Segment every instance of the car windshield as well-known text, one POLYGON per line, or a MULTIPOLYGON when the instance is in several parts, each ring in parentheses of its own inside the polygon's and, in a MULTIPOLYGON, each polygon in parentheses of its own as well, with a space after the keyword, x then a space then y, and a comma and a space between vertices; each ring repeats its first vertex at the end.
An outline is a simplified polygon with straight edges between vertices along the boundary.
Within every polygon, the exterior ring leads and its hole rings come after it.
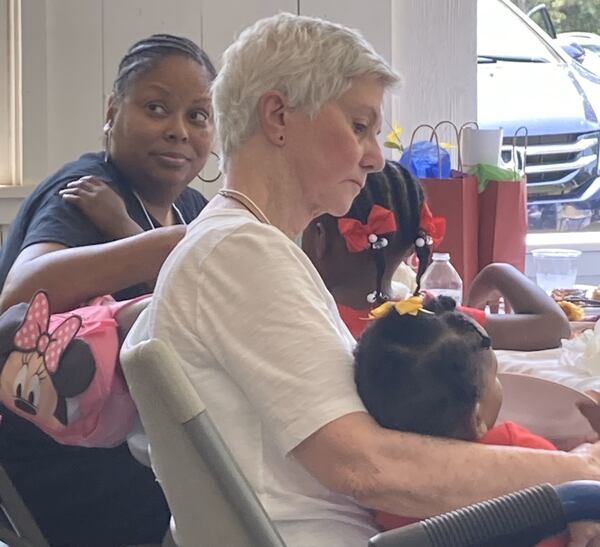
POLYGON ((542 39, 516 14, 500 0, 478 0, 477 45, 478 62, 482 63, 499 61, 516 62, 555 62, 560 59, 542 39))
POLYGON ((592 44, 594 45, 586 44, 580 44, 583 48, 597 54, 600 54, 600 45, 592 44))

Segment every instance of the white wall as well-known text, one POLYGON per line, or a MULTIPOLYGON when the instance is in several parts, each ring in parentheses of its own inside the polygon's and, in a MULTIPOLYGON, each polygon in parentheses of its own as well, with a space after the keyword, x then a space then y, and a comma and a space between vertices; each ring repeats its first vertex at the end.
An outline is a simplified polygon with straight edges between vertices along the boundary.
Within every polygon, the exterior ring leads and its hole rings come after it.
MULTIPOLYGON (((413 129, 423 123, 434 125, 443 120, 450 120, 459 126, 465 122, 475 120, 477 115, 477 68, 476 57, 477 0, 401 0, 392 2, 391 18, 392 22, 392 60, 394 68, 402 74, 404 83, 393 102, 393 119, 404 128, 403 143, 408 146, 413 129)), ((456 142, 446 127, 441 135, 443 141, 456 142)), ((419 133, 418 138, 428 138, 428 132, 419 133)))
POLYGON ((103 28, 102 3, 91 0, 60 0, 56 2, 47 2, 46 31, 46 93, 47 125, 46 132, 48 156, 47 174, 68 160, 77 158, 82 152, 100 149, 102 145, 103 95, 103 83, 104 77, 102 32, 103 28))
MULTIPOLYGON (((317 0, 299 0, 299 8, 301 14, 315 17, 319 17, 343 24, 351 28, 357 29, 374 47, 377 51, 388 63, 392 64, 392 3, 399 0, 378 0, 368 2, 364 0, 341 0, 337 1, 317 0)), ((382 140, 389 131, 392 120, 392 96, 388 95, 385 99, 384 108, 384 124, 382 132, 382 140)))

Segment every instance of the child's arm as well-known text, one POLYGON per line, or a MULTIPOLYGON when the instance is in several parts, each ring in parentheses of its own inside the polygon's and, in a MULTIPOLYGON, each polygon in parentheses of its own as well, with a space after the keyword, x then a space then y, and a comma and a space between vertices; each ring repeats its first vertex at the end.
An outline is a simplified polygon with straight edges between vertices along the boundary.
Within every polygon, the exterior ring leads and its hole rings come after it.
POLYGON ((94 224, 99 231, 109 238, 115 240, 142 233, 143 229, 134 221, 129 216, 123 200, 107 183, 93 176, 87 176, 67 184, 66 188, 59 192, 64 201, 75 206, 94 224))
POLYGON ((149 294, 147 298, 142 298, 120 309, 115 315, 115 319, 117 323, 120 342, 122 343, 140 314, 149 305, 151 298, 149 294))
POLYGON ((467 300, 467 306, 482 308, 494 293, 501 295, 508 301, 514 313, 504 314, 492 314, 488 316, 485 327, 491 337, 494 348, 499 349, 526 350, 541 350, 560 346, 561 339, 570 337, 570 330, 568 320, 557 304, 541 289, 510 264, 497 264, 487 265, 473 281, 467 300))

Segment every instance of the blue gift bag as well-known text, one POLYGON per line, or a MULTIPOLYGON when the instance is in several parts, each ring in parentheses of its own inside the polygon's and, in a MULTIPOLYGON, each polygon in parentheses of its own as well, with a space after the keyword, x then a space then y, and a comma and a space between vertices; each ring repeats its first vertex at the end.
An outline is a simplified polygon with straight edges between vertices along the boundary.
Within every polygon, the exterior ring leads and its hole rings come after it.
POLYGON ((443 149, 434 142, 428 141, 418 141, 411 144, 402 155, 400 159, 400 164, 406 168, 414 175, 419 178, 450 178, 451 164, 450 155, 447 150, 443 149))

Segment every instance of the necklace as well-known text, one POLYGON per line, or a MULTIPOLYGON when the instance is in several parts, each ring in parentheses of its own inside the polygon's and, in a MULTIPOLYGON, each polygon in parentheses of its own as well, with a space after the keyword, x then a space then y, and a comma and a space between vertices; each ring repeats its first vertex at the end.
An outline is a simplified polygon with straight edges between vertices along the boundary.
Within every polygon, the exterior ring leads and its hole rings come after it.
MULTIPOLYGON (((157 228, 153 222, 142 200, 139 195, 136 191, 132 190, 133 195, 137 200, 144 214, 146 219, 152 230, 157 228)), ((173 202, 172 207, 177 214, 182 225, 187 225, 187 224, 181 212, 177 206, 173 202)))
POLYGON ((267 224, 271 224, 268 218, 252 199, 245 194, 239 191, 231 189, 221 189, 217 193, 224 197, 232 199, 242 205, 250 212, 261 222, 267 224))

